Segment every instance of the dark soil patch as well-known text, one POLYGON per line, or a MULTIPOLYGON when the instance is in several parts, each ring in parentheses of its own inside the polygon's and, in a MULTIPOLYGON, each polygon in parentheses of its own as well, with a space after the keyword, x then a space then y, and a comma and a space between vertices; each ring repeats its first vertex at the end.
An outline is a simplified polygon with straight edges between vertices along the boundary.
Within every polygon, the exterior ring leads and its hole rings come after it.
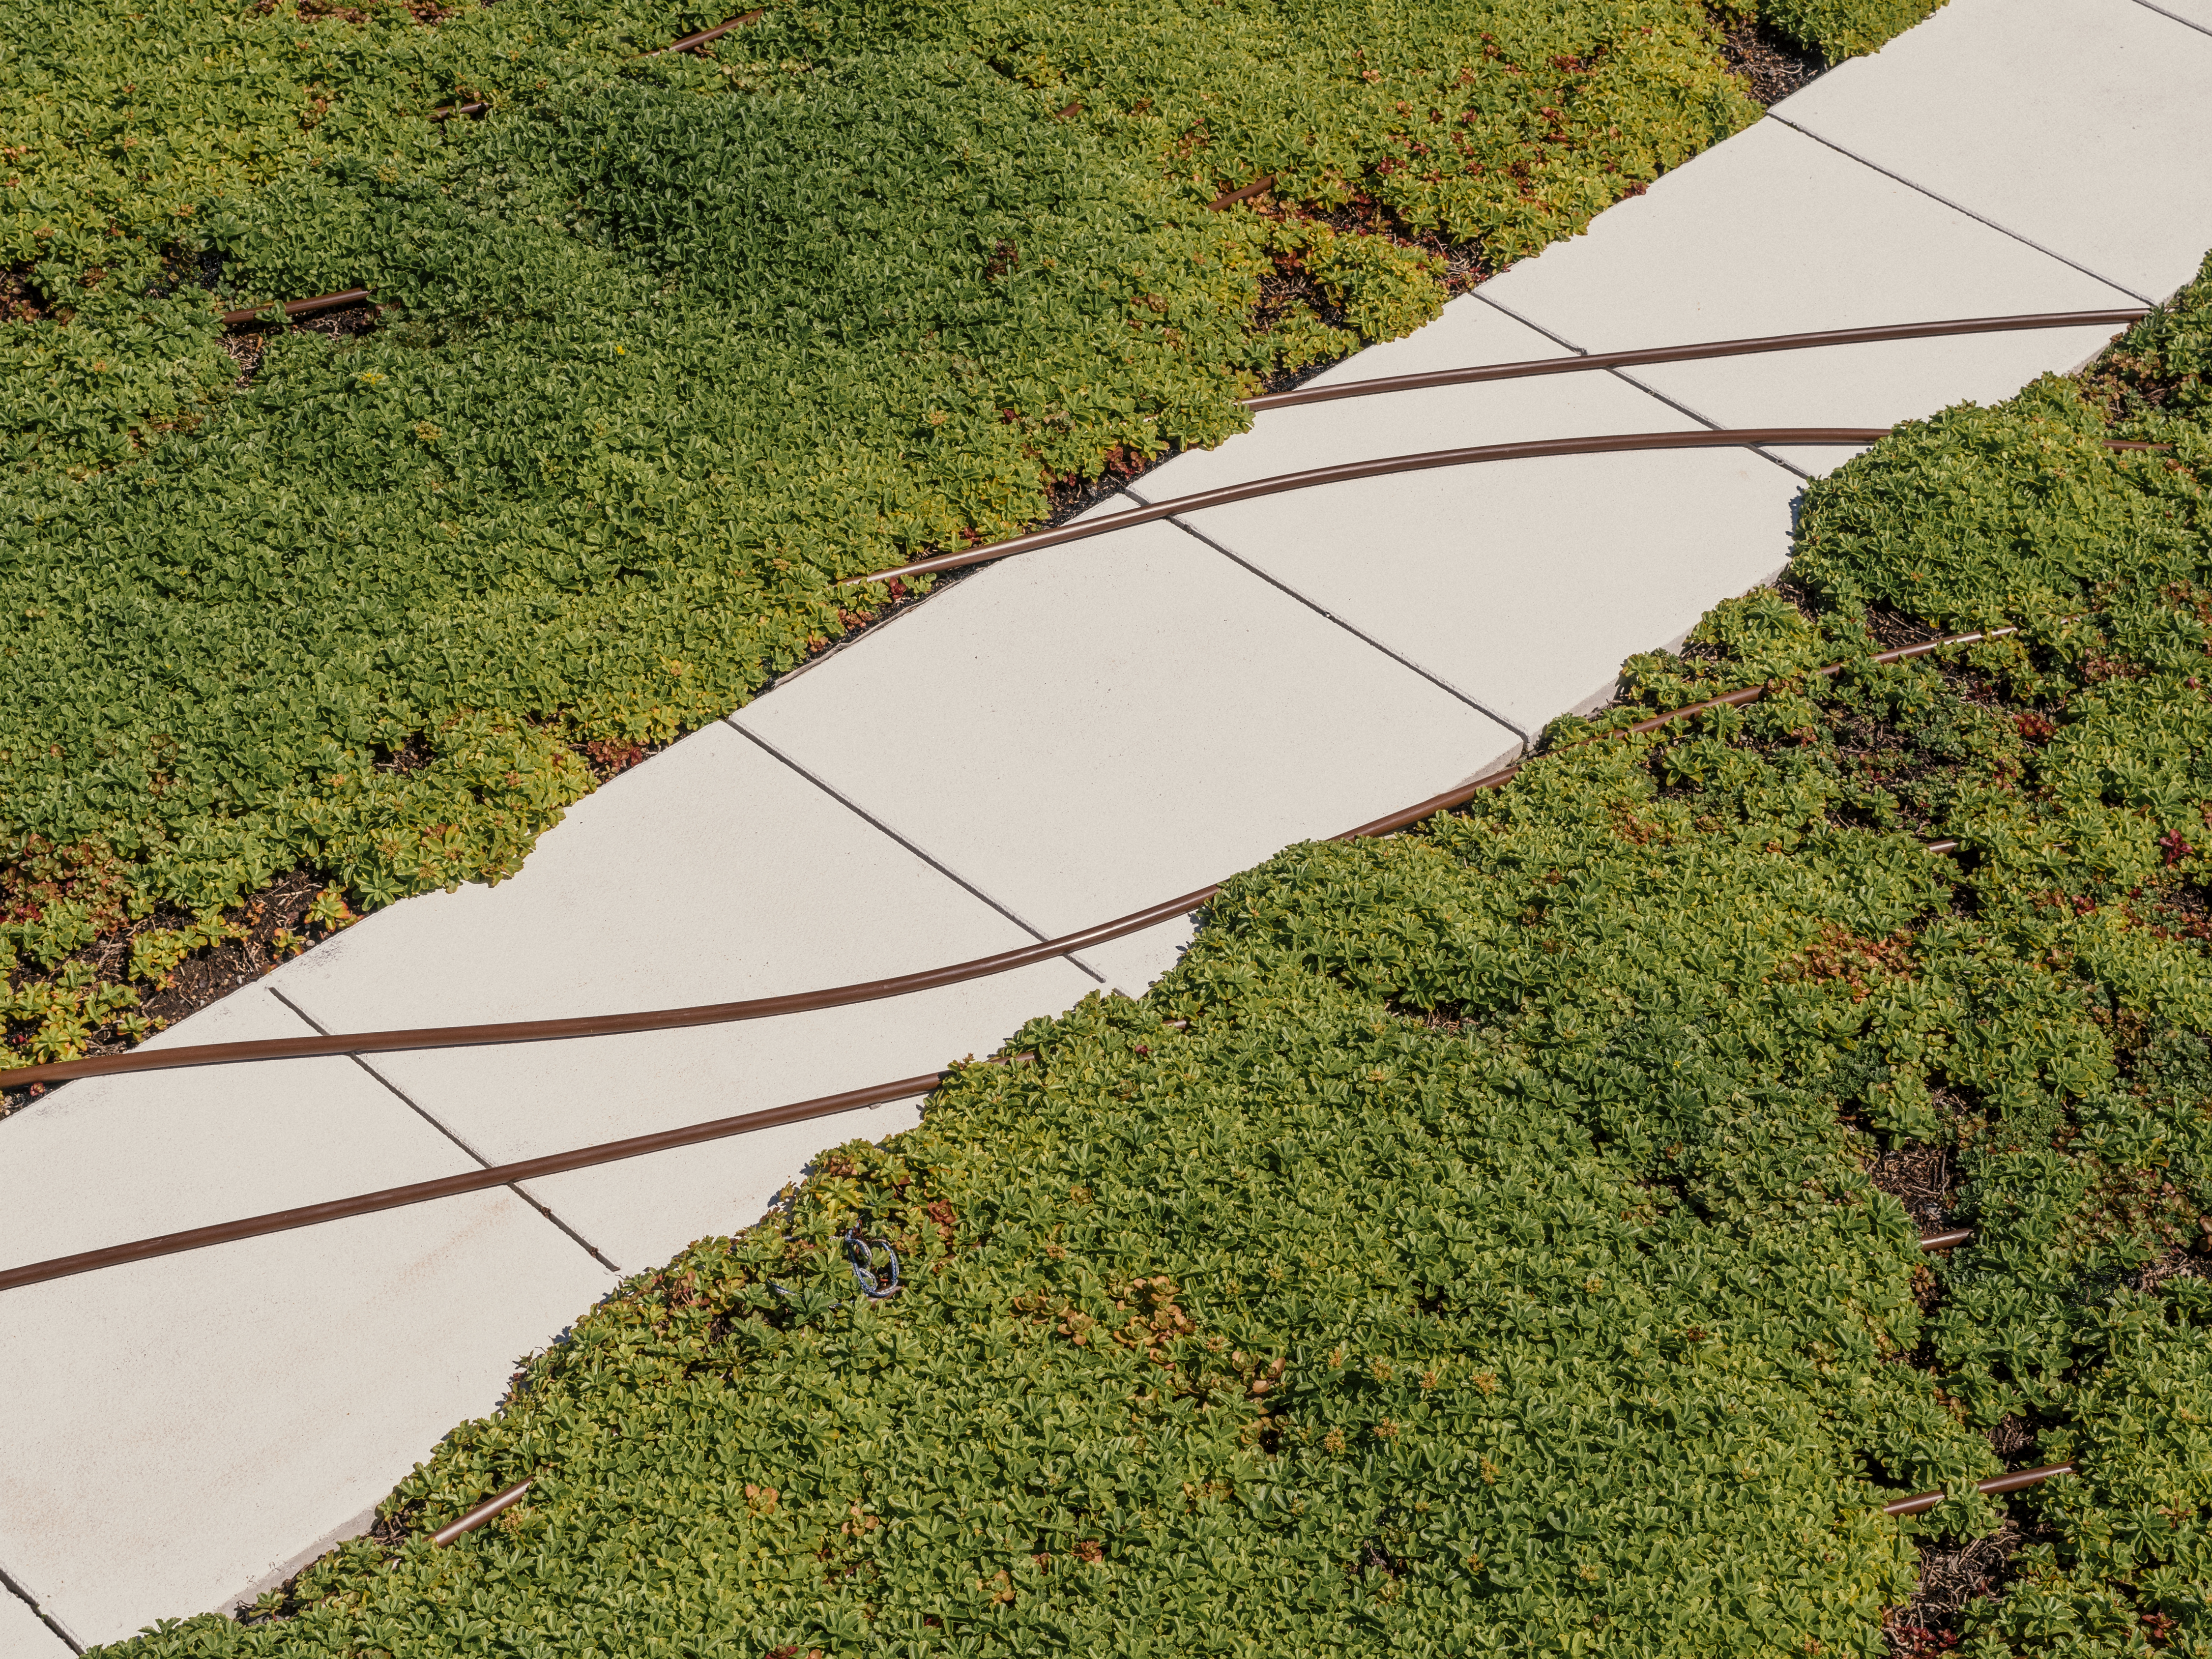
POLYGON ((305 332, 319 334, 334 341, 357 337, 377 326, 381 316, 381 307, 364 302, 279 323, 243 325, 227 331, 220 341, 223 349, 239 364, 240 373, 234 386, 241 391, 252 384, 256 376, 269 338, 282 332, 305 332))
POLYGON ((2212 1237, 2206 1237, 2201 1250, 2175 1249, 2126 1278, 2130 1287, 2148 1293, 2168 1280, 2177 1279, 2212 1279, 2212 1256, 2204 1252, 2212 1249, 2212 1237))
POLYGON ((1942 636, 1942 631, 1903 613, 1877 606, 1869 606, 1864 618, 1868 630, 1887 650, 1923 643, 1942 636))
POLYGON ((1923 1234, 1942 1231, 1950 1224, 1949 1198, 1956 1178, 1947 1148, 1914 1145, 1875 1156, 1866 1164, 1869 1180, 1877 1189, 1895 1197, 1923 1234))
POLYGON ((1715 14, 1714 21, 1722 35, 1723 57, 1730 70, 1747 84, 1749 96, 1763 108, 1769 107, 1798 90, 1825 71, 1829 65, 1817 55, 1807 52, 1773 27, 1753 17, 1734 21, 1715 14))
POLYGON ((2010 1561, 2024 1546, 2036 1540, 2014 1518, 1995 1534, 1966 1542, 1928 1542, 1921 1547, 1922 1569, 1912 1601, 1892 1610, 1884 1618, 1884 1634, 1893 1659, 1936 1659, 1954 1650, 1959 1642, 1958 1628, 1963 1611, 1974 1601, 1999 1594, 2010 1574, 2010 1561))
MULTIPOLYGON (((307 911, 326 883, 315 872, 300 869, 278 878, 236 913, 235 920, 246 929, 244 935, 188 958, 173 970, 167 986, 145 995, 142 1012, 169 1024, 264 974, 323 935, 307 923, 307 911)), ((106 968, 109 977, 118 977, 128 952, 128 941, 101 941, 102 952, 119 952, 122 959, 106 968)), ((160 918, 172 927, 181 924, 185 917, 160 918)))
MULTIPOLYGON (((167 1026, 214 1002, 329 936, 330 930, 312 926, 307 919, 308 910, 326 884, 326 878, 308 870, 296 870, 282 876, 225 919, 243 930, 240 935, 188 956, 172 970, 165 985, 143 991, 137 1012, 167 1026)), ((186 927, 192 919, 181 912, 162 909, 106 934, 70 962, 90 967, 101 981, 127 983, 133 941, 146 932, 186 927)), ((43 1085, 0 1091, 0 1116, 4 1116, 45 1093, 43 1085)), ((135 1045, 111 1034, 112 1038, 87 1048, 88 1056, 120 1052, 135 1045)))

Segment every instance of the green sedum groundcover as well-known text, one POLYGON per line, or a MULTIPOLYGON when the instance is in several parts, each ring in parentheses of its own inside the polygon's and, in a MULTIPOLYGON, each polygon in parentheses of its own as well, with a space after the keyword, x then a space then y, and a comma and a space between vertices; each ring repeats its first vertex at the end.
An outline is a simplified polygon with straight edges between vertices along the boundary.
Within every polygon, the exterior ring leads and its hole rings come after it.
MULTIPOLYGON (((842 0, 768 11, 698 56, 636 56, 720 17, 696 0, 498 0, 498 3, 15 0, 0 28, 0 962, 9 1061, 62 1058, 146 1030, 138 1000, 277 878, 302 870, 329 884, 315 925, 430 887, 506 875, 596 775, 726 711, 894 596, 836 580, 1034 522, 1062 483, 1233 432, 1265 377, 1418 325, 1442 302, 1449 248, 1461 276, 1538 249, 1758 113, 1721 59, 1719 22, 1694 0, 1120 0, 1042 8, 1012 0, 842 0), (219 310, 360 286, 388 307, 368 333, 275 332, 227 352, 219 310), (1274 194, 1217 212, 1212 199, 1265 174, 1274 194), (485 119, 428 120, 432 109, 481 100, 485 119), (130 964, 94 944, 150 934, 130 964)), ((1775 0, 1777 25, 1832 56, 1866 48, 1931 9, 1930 0, 1775 0)))
POLYGON ((834 1152, 770 1218, 631 1282, 526 1369, 500 1413, 458 1429, 387 1503, 376 1534, 339 1548, 243 1626, 205 1616, 113 1650, 154 1656, 1313 1654, 1793 1655, 2212 1654, 2212 266, 2205 280, 2081 379, 1911 426, 1808 492, 1791 590, 1723 605, 1682 653, 1636 659, 1624 704, 1462 812, 1391 840, 1294 847, 1227 888, 1182 963, 1141 1002, 1092 1000, 1009 1042, 1029 1060, 963 1066, 909 1134, 834 1152), (1916 1543, 1984 1534, 2017 1527, 2008 1580, 1945 1632, 1915 1625, 1916 1543), (1972 1243, 1932 1261, 1869 1161, 1913 1146, 1947 1151, 1972 1243), (837 1242, 854 1225, 897 1246, 907 1284, 888 1302, 857 1301, 837 1242), (1867 659, 1909 627, 2017 623, 2016 636, 1899 666, 1867 659), (1748 681, 1771 695, 1648 738, 1591 734, 1748 681), (428 1531, 526 1474, 529 1499, 444 1552, 428 1531), (1970 1490, 2006 1464, 2079 1459, 2081 1474, 1996 1502, 1970 1490), (1878 1517, 1887 1498, 1941 1486, 1954 1495, 1912 1522, 1878 1517), (2112 434, 2171 444, 2171 453, 2113 453, 2112 434))

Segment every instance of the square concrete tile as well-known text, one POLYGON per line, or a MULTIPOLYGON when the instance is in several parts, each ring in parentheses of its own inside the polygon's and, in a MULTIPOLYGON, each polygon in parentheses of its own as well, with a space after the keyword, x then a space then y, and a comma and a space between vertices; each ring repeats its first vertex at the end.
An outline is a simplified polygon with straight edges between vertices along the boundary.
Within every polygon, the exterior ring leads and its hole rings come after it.
POLYGON ((1624 658, 1680 639, 1712 605, 1774 577, 1790 557, 1792 504, 1802 482, 1753 451, 1734 449, 1649 453, 1521 461, 1371 480, 1245 502, 1190 515, 1192 526, 1533 734, 1561 713, 1584 710, 1610 697, 1624 658))
POLYGON ((69 1659, 73 1649, 49 1628, 28 1604, 0 1585, 0 1659, 69 1659))
MULTIPOLYGON (((1293 492, 1188 515, 1199 533, 1532 735, 1554 716, 1610 694, 1622 657, 1679 636, 1715 601, 1771 577, 1788 558, 1790 507, 1802 481, 1752 451, 1683 451, 1481 464, 1293 492)), ((1589 372, 1373 396, 1261 413, 1251 429, 1211 451, 1185 453, 1137 481, 1130 493, 1152 501, 1338 460, 1560 435, 1697 429, 1688 416, 1610 373, 1589 372)), ((1436 324, 1329 370, 1326 381, 1568 355, 1535 330, 1470 295, 1453 301, 1436 324)))
MULTIPOLYGON (((384 909, 279 971, 270 982, 319 1025, 356 1030, 679 1006, 843 985, 989 955, 1030 943, 1036 937, 747 738, 718 723, 614 780, 573 808, 509 881, 417 897, 384 909)), ((988 1054, 1030 1017, 1060 1012, 1102 981, 1061 960, 915 996, 739 1024, 558 1042, 371 1056, 374 1068, 489 1161, 504 1162, 809 1098, 935 1069, 969 1054, 988 1054)), ((911 1102, 718 1141, 533 1182, 529 1190, 626 1272, 652 1267, 694 1239, 749 1226, 821 1149, 911 1127, 911 1102)), ((838 746, 865 757, 908 742, 902 699, 860 710, 838 746)), ((764 699, 770 704, 836 669, 850 650, 764 699)), ((911 629, 927 606, 885 631, 911 629)))
MULTIPOLYGON (((495 1405, 515 1358, 546 1343, 612 1282, 578 1246, 511 1193, 495 1191, 72 1277, 0 1294, 0 1396, 8 1401, 7 1455, 0 1460, 0 1558, 82 1641, 114 1641, 154 1620, 224 1608, 269 1575, 347 1531, 458 1422, 495 1405)), ((76 1082, 0 1123, 0 1261, 10 1265, 471 1168, 458 1148, 350 1061, 319 1060, 76 1082)), ((295 1035, 306 1028, 257 985, 165 1032, 157 1043, 295 1035)))
POLYGON ((1249 867, 1295 840, 1334 833, 1489 769, 1518 750, 1513 733, 1177 528, 1158 523, 1011 560, 983 571, 735 716, 908 836, 941 854, 1037 926, 1056 933, 1134 910, 1249 867), (896 744, 857 744, 851 735, 892 708, 929 712, 903 723, 896 744))
MULTIPOLYGON (((1714 148, 1596 218, 1588 234, 1553 246, 1485 284, 1479 295, 1589 351, 1599 351, 1898 323, 2130 306, 2132 299, 1776 121, 1765 121, 1714 148)), ((1810 349, 1630 368, 1633 379, 1723 426, 1884 427, 1964 401, 1997 402, 2045 371, 2070 369, 2097 352, 2119 329, 2102 325, 1810 349)), ((1790 452, 1790 459, 1811 471, 1841 464, 1836 451, 1790 452)))
MULTIPOLYGON (((1848 62, 1776 106, 1774 113, 2148 300, 2162 299, 2195 276, 2212 235, 2212 38, 2131 0, 1954 0, 1872 56, 1848 62)), ((2201 0, 2160 0, 2175 9, 2201 9, 2201 0)))

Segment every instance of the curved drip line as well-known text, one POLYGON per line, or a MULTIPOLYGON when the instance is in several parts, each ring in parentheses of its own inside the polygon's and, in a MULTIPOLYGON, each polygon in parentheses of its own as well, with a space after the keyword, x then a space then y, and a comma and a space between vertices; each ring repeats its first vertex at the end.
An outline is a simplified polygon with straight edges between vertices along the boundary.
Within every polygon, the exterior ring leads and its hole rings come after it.
POLYGON ((289 301, 279 307, 266 305, 228 312, 222 315, 221 325, 228 329, 276 319, 270 316, 272 311, 279 313, 283 319, 289 319, 346 306, 369 301, 368 289, 355 289, 341 292, 289 301))
MULTIPOLYGON (((1891 434, 1892 428, 1758 428, 1616 434, 1468 447, 1380 458, 1276 475, 1169 499, 1097 518, 1085 519, 954 553, 940 555, 838 581, 836 587, 846 588, 955 569, 1079 541, 1140 525, 1255 499, 1318 487, 1419 471, 1497 462, 1635 452, 1773 446, 1871 445, 1891 434)), ((2106 447, 2124 452, 2171 447, 2137 441, 2106 440, 2106 447)))
MULTIPOLYGON (((484 1190, 927 1094, 953 1073, 946 1069, 829 1096, 503 1164, 483 1167, 453 1176, 142 1239, 0 1271, 0 1292, 81 1273, 484 1190)), ((1023 1054, 1010 1058, 1015 1064, 1030 1058, 1023 1054)))
MULTIPOLYGON (((96 1270, 527 1181, 927 1094, 953 1073, 949 1068, 819 1097, 367 1194, 98 1249, 0 1271, 0 1292, 96 1270)), ((974 962, 857 987, 701 1008, 559 1021, 286 1039, 118 1054, 0 1074, 15 1085, 38 1080, 252 1060, 514 1042, 716 1023, 758 1015, 730 1010, 778 1011, 836 1006, 975 977, 1077 948, 1075 941, 1101 942, 1182 915, 1219 891, 1218 884, 1089 930, 974 962)), ((1340 840, 1393 833, 1509 781, 1527 763, 1516 763, 1331 838, 1340 840)), ((1647 735, 1669 724, 1710 710, 1741 706, 1766 695, 1762 686, 1745 688, 1564 745, 1557 753, 1620 736, 1647 735)), ((1865 659, 1884 665, 2017 633, 2008 626, 1898 647, 1865 659)), ((1963 1230, 1922 1241, 1923 1249, 1948 1248, 1972 1234, 1963 1230)), ((1832 677, 1848 665, 1834 664, 1808 672, 1811 678, 1832 677)), ((983 1063, 1025 1064, 1035 1056, 1024 1052, 983 1063)), ((1955 842, 1927 844, 1930 854, 1955 849, 1955 842)))
POLYGON ((1645 451, 1778 445, 1858 445, 1873 443, 1889 434, 1890 428, 1763 428, 1717 430, 1691 428, 1674 431, 1606 434, 1458 447, 1340 464, 1264 477, 1042 530, 1010 539, 843 580, 837 586, 848 587, 952 569, 1078 541, 1159 520, 1282 493, 1386 476, 1510 460, 1645 451))
MULTIPOLYGON (((11 1089, 85 1079, 224 1064, 565 1040, 720 1024, 847 1006, 945 987, 1017 969, 1091 948, 1189 914, 1220 891, 1216 883, 1085 929, 992 955, 931 969, 827 988, 727 1002, 611 1014, 270 1039, 133 1050, 0 1072, 0 1085, 11 1089)), ((1395 833, 1510 781, 1528 762, 1516 762, 1328 838, 1344 841, 1395 833)), ((1766 695, 1763 685, 1735 690, 1547 751, 1559 753, 1613 736, 1641 736, 1714 709, 1741 706, 1766 695)), ((1868 661, 1884 665, 2012 635, 2018 629, 2008 627, 1948 636, 1875 654, 1868 661)), ((1809 672, 1815 677, 1832 677, 1847 665, 1838 663, 1809 672)), ((1937 842, 1931 851, 1954 851, 1957 842, 1937 842)))
POLYGON ((1843 345, 2138 321, 2150 313, 2144 307, 2064 313, 2035 313, 1797 333, 1522 361, 1304 387, 1243 400, 1255 412, 1378 394, 1541 375, 1843 345))

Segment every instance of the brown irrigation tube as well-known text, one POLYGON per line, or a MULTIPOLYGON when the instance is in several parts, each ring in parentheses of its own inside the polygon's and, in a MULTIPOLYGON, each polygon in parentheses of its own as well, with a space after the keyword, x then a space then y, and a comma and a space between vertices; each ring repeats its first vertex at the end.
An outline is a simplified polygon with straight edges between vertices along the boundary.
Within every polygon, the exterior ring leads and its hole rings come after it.
POLYGON ((1492 462, 1619 453, 1768 445, 1869 445, 1890 434, 1891 428, 1760 428, 1717 430, 1698 429, 1596 435, 1467 447, 1346 463, 1255 479, 1094 519, 1069 523, 993 544, 847 579, 837 585, 847 587, 961 568, 1065 544, 1174 516, 1273 495, 1379 477, 1492 462))
MULTIPOLYGON (((919 972, 814 991, 716 1004, 616 1014, 198 1045, 121 1053, 0 1073, 0 1085, 9 1089, 93 1077, 246 1061, 420 1050, 599 1036, 726 1024, 869 1001, 956 984, 1048 961, 1188 914, 1218 891, 1217 884, 1091 928, 996 954, 919 972)), ((1464 786, 1460 798, 1480 786, 1464 786)))
MULTIPOLYGON (((2057 1477, 2076 1473, 2076 1466, 2071 1462, 2016 1472, 1977 1483, 1975 1491, 1986 1495, 1998 1495, 2032 1486, 2057 1477)), ((1918 1514, 1938 1505, 1948 1494, 1936 1490, 1884 1504, 1880 1513, 1888 1516, 1899 1517, 1918 1514)))
MULTIPOLYGON (((431 1534, 433 1547, 445 1547, 520 1500, 534 1485, 534 1477, 528 1477, 495 1494, 431 1534)), ((1990 1493, 2013 1491, 2061 1474, 2073 1472, 2074 1465, 2063 1464, 2010 1474, 1980 1485, 1978 1490, 1990 1493)), ((1915 1496, 1885 1506, 1881 1513, 1896 1516, 1917 1513, 1941 1502, 1946 1494, 1939 1492, 1915 1496)), ((1923 1250, 1947 1248, 1971 1237, 1971 1230, 1958 1230, 1921 1238, 1919 1244, 1923 1250)))
POLYGON ((369 295, 366 289, 355 289, 287 302, 279 307, 270 304, 224 313, 220 319, 225 327, 236 327, 269 319, 272 309, 279 311, 285 319, 292 319, 368 301, 369 295))
MULTIPOLYGON (((729 1002, 593 1016, 347 1033, 133 1050, 0 1072, 0 1085, 11 1089, 102 1076, 131 1074, 210 1065, 563 1040, 706 1026, 853 1005, 965 982, 1068 955, 1187 915, 1218 894, 1220 884, 1212 884, 1088 928, 1000 953, 924 970, 822 989, 729 1002)), ((1342 841, 1394 833, 1510 781, 1527 762, 1516 760, 1497 770, 1329 837, 1342 841)), ((1746 688, 1636 722, 1613 735, 1640 736, 1717 708, 1745 705, 1765 695, 1764 686, 1746 688)), ((1904 661, 1942 649, 2005 637, 2018 630, 2008 627, 1950 636, 1881 653, 1869 659, 1878 665, 1904 661)), ((1809 672, 1815 677, 1832 677, 1845 666, 1838 663, 1809 672)), ((1935 842, 1930 852, 1954 851, 1957 842, 1935 842)), ((1553 753, 1599 739, 1588 737, 1553 753)))
POLYGON ((1243 400, 1245 408, 1260 411, 1383 393, 1518 378, 1841 345, 2137 321, 2150 313, 2148 308, 2138 307, 2081 312, 2025 314, 1808 332, 1559 357, 1449 369, 1298 389, 1243 400))
POLYGON ((758 20, 764 13, 760 9, 754 9, 736 16, 703 31, 679 39, 665 46, 641 55, 647 58, 690 50, 715 40, 726 33, 758 20))
POLYGON ((535 1483, 532 1478, 526 1478, 483 1502, 430 1536, 433 1546, 442 1548, 520 1500, 535 1483))
POLYGON ((1255 197, 1273 188, 1277 181, 1273 174, 1264 174, 1245 186, 1224 193, 1209 203, 1209 210, 1217 211, 1255 197))
MULTIPOLYGON (((1093 538, 1132 526, 1261 497, 1379 477, 1503 461, 1635 452, 1768 446, 1870 445, 1890 434, 1893 428, 1762 428, 1606 434, 1469 447, 1373 459, 1263 477, 1041 530, 1009 539, 843 580, 836 586, 844 588, 959 568, 1093 538)), ((2106 440, 2106 447, 2124 451, 2163 450, 2172 447, 2136 441, 2106 440)))

